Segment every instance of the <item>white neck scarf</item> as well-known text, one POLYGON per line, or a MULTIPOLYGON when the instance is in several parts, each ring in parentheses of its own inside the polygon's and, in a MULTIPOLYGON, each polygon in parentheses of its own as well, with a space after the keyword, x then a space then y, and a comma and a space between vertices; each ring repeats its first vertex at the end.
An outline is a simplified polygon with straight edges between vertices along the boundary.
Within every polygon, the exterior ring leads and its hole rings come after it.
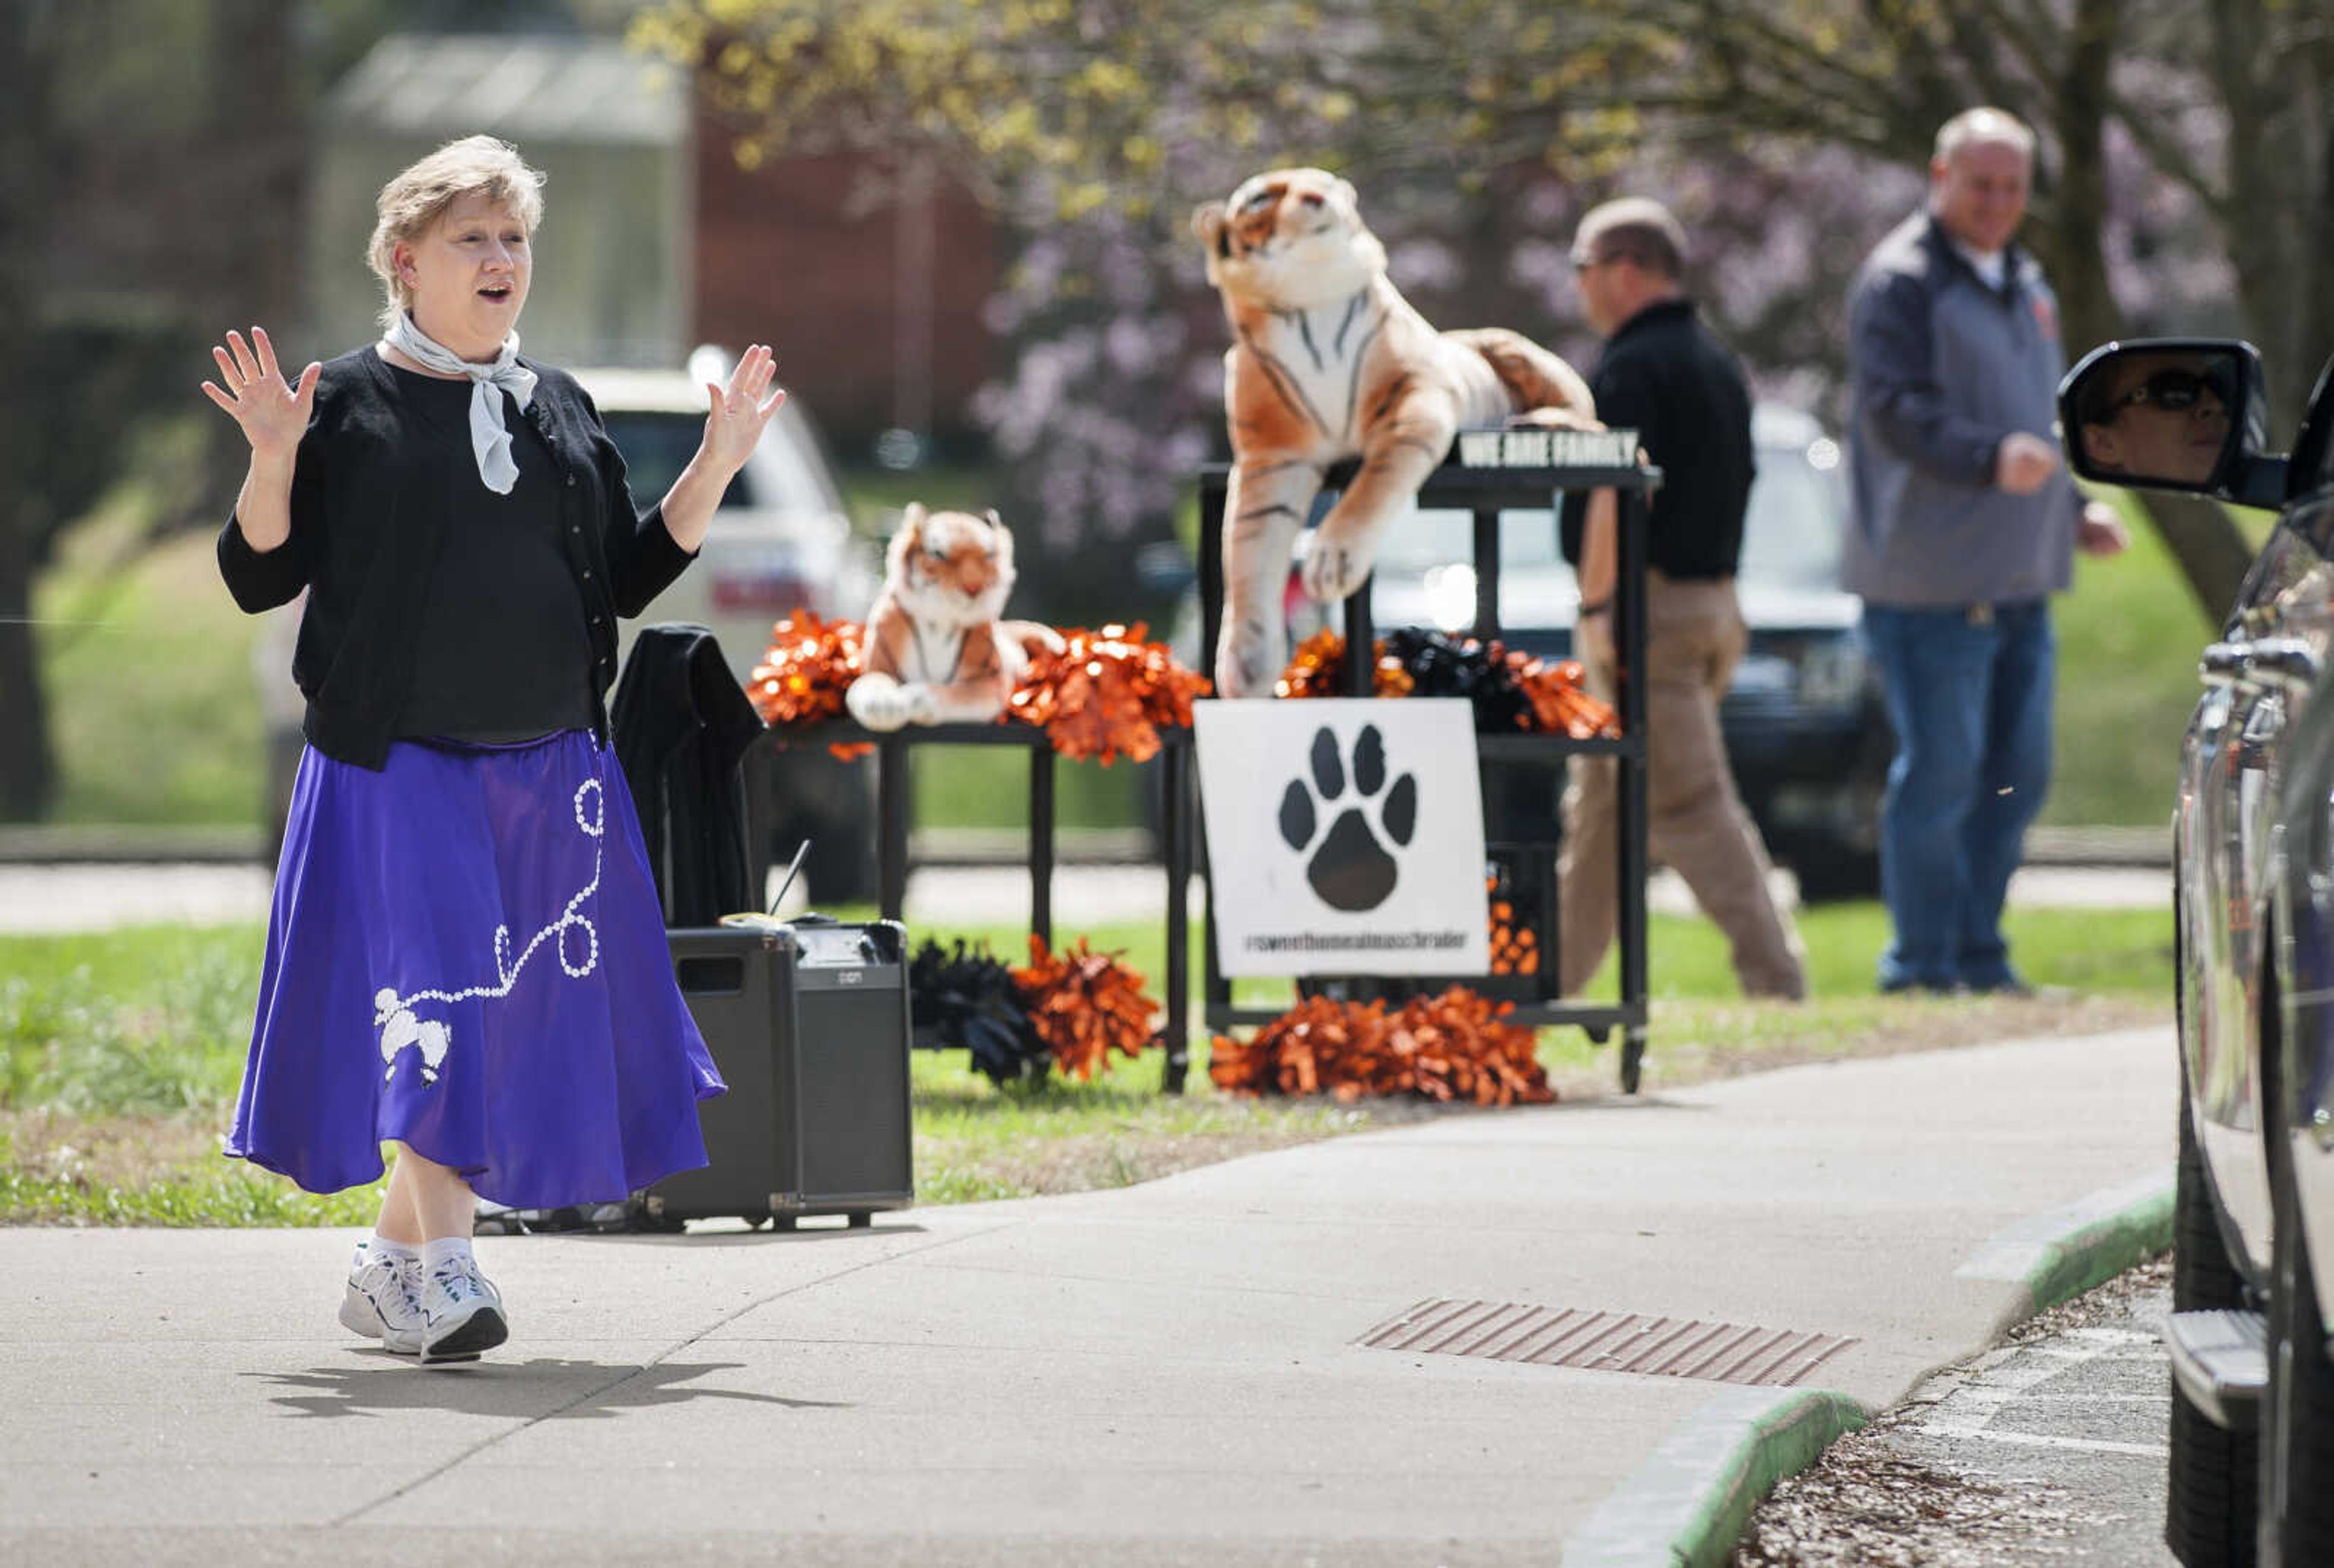
POLYGON ((514 488, 519 471, 513 454, 513 439, 506 426, 502 399, 497 389, 507 390, 522 412, 528 407, 538 379, 535 372, 518 362, 519 337, 515 332, 505 340, 493 361, 483 365, 464 361, 423 333, 408 313, 401 313, 381 340, 423 367, 441 374, 467 376, 474 383, 468 416, 473 449, 483 483, 495 493, 506 495, 514 488))

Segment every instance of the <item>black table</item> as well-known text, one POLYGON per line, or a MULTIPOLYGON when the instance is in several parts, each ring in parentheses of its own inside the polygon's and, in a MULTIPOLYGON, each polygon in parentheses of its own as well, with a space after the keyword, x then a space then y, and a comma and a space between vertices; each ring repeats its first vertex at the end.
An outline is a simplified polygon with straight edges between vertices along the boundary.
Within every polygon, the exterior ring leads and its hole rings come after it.
MULTIPOLYGON (((787 746, 873 745, 877 773, 878 899, 884 919, 901 919, 909 863, 909 752, 918 746, 1018 746, 1029 758, 1029 863, 1032 933, 1053 949, 1052 881, 1056 861, 1056 771, 1060 760, 1044 729, 1015 719, 986 723, 950 723, 878 733, 844 720, 769 734, 747 752, 748 843, 767 849, 768 826, 762 817, 771 793, 757 771, 774 765, 776 740, 787 746)), ((1165 935, 1167 961, 1162 1089, 1180 1093, 1188 1073, 1190 1014, 1188 892, 1193 868, 1191 736, 1188 727, 1160 726, 1160 762, 1164 790, 1165 935)))

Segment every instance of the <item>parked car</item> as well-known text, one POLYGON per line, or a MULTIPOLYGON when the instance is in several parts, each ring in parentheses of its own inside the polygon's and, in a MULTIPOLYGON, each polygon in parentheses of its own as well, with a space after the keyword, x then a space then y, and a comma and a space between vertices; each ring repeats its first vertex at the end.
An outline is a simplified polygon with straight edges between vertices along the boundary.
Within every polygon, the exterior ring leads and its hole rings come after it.
MULTIPOLYGON (((1793 868, 1808 900, 1877 896, 1877 811, 1894 747, 1876 680, 1857 634, 1860 602, 1838 583, 1847 509, 1839 448, 1810 415, 1785 406, 1760 404, 1752 418, 1758 471, 1750 496, 1737 584, 1750 640, 1721 706, 1722 734, 1738 787, 1774 859, 1793 868)), ((1415 624, 1461 632, 1474 623, 1476 585, 1467 513, 1423 509, 1391 531, 1377 561, 1371 608, 1379 629, 1415 624)), ((1543 657, 1568 657, 1578 592, 1572 570, 1562 559, 1550 512, 1517 509, 1501 515, 1500 606, 1503 640, 1543 657)), ((1322 621, 1300 622, 1298 636, 1322 621)))
POLYGON ((2175 987, 2181 1073, 2175 1211, 2174 1314, 2165 1332, 2174 1374, 2166 1543, 2188 1568, 2235 1563, 2300 1568, 2334 1563, 2334 702, 2316 698, 2334 641, 2334 366, 2320 379, 2291 457, 2267 452, 2262 371, 2251 345, 2219 340, 2158 340, 2107 345, 2078 363, 2060 390, 2061 421, 2071 467, 2087 478, 2281 509, 2276 527, 2251 569, 2221 637, 2200 660, 2204 688, 2185 735, 2173 825, 2175 859, 2175 987))
MULTIPOLYGON (((699 622, 714 630, 728 663, 743 683, 767 649, 775 620, 799 607, 827 618, 863 619, 881 582, 873 548, 855 535, 815 427, 797 397, 790 396, 720 501, 699 559, 635 620, 623 622, 621 649, 627 656, 637 626, 661 621, 699 622)), ((816 898, 831 902, 874 897, 873 769, 837 760, 818 746, 796 746, 773 770, 772 851, 789 856, 801 839, 813 841, 805 872, 816 898)), ((725 381, 730 364, 719 350, 699 349, 686 370, 584 369, 574 372, 599 408, 606 429, 625 460, 634 500, 646 505, 669 489, 699 443, 707 403, 705 383, 725 381)), ((288 676, 299 606, 273 612, 259 655, 263 705, 270 732, 271 822, 280 833, 300 746, 301 700, 288 676)))

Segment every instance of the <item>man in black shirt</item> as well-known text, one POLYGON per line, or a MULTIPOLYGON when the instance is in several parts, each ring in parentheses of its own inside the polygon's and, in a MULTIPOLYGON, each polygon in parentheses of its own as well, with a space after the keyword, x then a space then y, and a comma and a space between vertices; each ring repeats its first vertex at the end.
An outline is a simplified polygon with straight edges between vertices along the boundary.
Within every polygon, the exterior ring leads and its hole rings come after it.
MULTIPOLYGON (((1770 897, 1765 848, 1738 795, 1723 748, 1717 706, 1748 638, 1733 585, 1753 465, 1749 391, 1736 359, 1700 322, 1681 284, 1685 237, 1674 216, 1653 200, 1633 197, 1599 206, 1583 218, 1571 257, 1587 322, 1608 341, 1592 381, 1598 418, 1614 428, 1633 428, 1665 478, 1651 507, 1645 586, 1645 698, 1650 856, 1678 872, 1727 938, 1745 994, 1798 998, 1806 993, 1804 951, 1791 918, 1770 897)), ((1612 940, 1615 919, 1615 773, 1610 758, 1573 758, 1563 804, 1564 844, 1559 862, 1560 987, 1574 995, 1598 968, 1612 940)), ((1581 585, 1574 643, 1593 691, 1610 698, 1615 661, 1612 630, 1617 561, 1613 492, 1567 499, 1561 542, 1581 585)))

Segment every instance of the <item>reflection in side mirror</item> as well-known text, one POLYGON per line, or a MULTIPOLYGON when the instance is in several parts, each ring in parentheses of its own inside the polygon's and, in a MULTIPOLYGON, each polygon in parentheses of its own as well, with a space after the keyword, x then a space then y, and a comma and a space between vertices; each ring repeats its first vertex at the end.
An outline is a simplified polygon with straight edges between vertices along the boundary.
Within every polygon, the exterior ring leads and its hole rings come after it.
POLYGON ((2250 459, 2260 455, 2265 443, 2263 382, 2259 360, 2250 345, 2224 340, 2156 340, 2108 344, 2087 356, 2066 379, 2060 389, 2061 432, 2070 466, 2078 475, 2101 482, 2237 497, 2250 459))

